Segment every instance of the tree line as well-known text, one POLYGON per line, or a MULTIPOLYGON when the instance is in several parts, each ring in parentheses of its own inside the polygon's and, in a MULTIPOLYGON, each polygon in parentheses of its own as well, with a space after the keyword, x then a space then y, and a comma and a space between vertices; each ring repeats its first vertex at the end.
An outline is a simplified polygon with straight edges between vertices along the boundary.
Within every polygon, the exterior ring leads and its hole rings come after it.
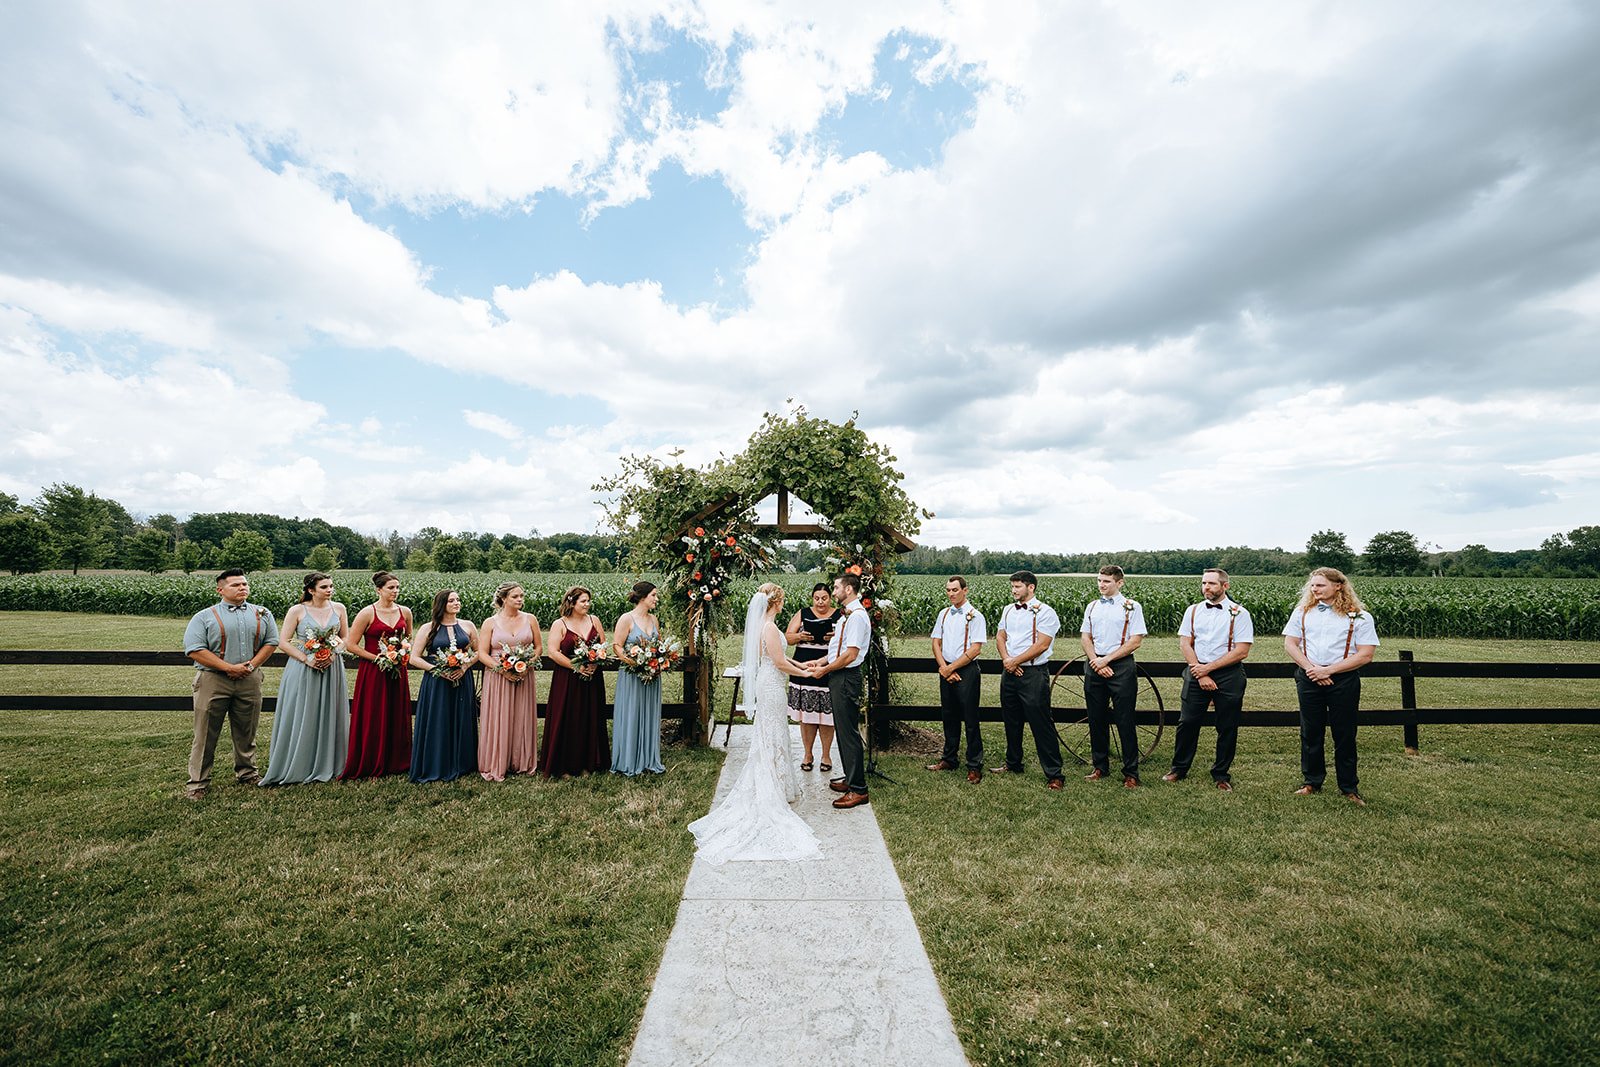
MULTIPOLYGON (((192 571, 238 565, 252 571, 298 566, 327 572, 339 568, 435 570, 445 572, 608 573, 627 568, 627 542, 616 536, 576 533, 501 535, 468 531, 449 534, 435 527, 375 536, 324 521, 254 513, 198 513, 181 521, 171 514, 135 517, 116 501, 64 482, 46 487, 31 504, 0 492, 0 568, 16 575, 52 568, 114 568, 157 573, 172 569, 192 571)), ((1003 574, 1025 569, 1041 573, 1091 573, 1111 561, 1133 574, 1193 574, 1213 565, 1241 575, 1302 574, 1316 566, 1334 566, 1348 573, 1393 576, 1527 577, 1600 577, 1600 525, 1586 525, 1548 537, 1536 548, 1497 552, 1475 543, 1454 551, 1428 550, 1412 532, 1400 530, 1375 534, 1358 554, 1342 532, 1324 529, 1311 535, 1303 551, 1235 546, 1200 549, 1134 550, 1112 553, 1051 553, 920 546, 897 560, 898 571, 911 574, 1003 574)), ((778 554, 786 567, 803 572, 821 567, 826 547, 804 542, 783 547, 778 554)))

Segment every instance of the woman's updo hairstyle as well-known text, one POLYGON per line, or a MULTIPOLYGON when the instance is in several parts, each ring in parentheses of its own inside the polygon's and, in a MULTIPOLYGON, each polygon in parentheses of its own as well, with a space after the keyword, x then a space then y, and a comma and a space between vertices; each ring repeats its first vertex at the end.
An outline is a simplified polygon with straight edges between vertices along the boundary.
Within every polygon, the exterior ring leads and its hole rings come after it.
POLYGON ((398 580, 396 576, 390 572, 386 571, 378 571, 372 575, 372 580, 375 587, 380 590, 390 582, 398 580))
POLYGON ((315 588, 321 581, 329 579, 330 575, 320 572, 311 572, 305 576, 303 583, 303 593, 301 603, 310 602, 313 598, 313 592, 315 588))
POLYGON ((628 598, 631 604, 637 605, 658 587, 648 581, 640 581, 633 586, 628 598))
POLYGON ((500 585, 496 590, 493 597, 493 606, 498 609, 504 606, 505 600, 511 591, 523 588, 520 583, 512 582, 508 582, 500 585))

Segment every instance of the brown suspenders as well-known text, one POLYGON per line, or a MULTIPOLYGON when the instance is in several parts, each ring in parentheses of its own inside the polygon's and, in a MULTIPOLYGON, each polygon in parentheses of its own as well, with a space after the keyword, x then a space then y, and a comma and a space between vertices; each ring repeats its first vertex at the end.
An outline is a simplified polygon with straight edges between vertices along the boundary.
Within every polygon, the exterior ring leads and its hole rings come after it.
MULTIPOLYGON (((219 609, 213 604, 212 611, 218 622, 221 647, 219 658, 225 658, 227 650, 227 636, 223 617, 219 609)), ((255 631, 255 646, 259 648, 262 622, 260 610, 257 609, 255 615, 256 626, 255 631)), ((253 654, 256 649, 251 649, 253 654)))

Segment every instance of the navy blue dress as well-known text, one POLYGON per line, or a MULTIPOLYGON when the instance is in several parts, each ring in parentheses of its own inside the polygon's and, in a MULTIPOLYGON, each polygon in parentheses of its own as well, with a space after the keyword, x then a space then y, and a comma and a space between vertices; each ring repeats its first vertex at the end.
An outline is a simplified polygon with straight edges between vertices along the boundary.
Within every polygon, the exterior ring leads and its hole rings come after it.
MULTIPOLYGON (((477 709, 474 674, 470 671, 454 684, 429 673, 423 677, 417 699, 410 774, 412 782, 448 781, 477 773, 477 709)), ((432 633, 423 657, 431 661, 435 655, 447 649, 453 640, 460 649, 468 650, 468 636, 464 627, 454 623, 448 627, 439 627, 432 633)))

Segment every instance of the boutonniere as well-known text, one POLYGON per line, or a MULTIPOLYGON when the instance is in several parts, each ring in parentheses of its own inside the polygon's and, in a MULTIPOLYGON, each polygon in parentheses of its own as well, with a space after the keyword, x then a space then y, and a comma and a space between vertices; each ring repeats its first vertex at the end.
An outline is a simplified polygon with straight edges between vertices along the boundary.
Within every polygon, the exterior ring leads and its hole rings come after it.
POLYGON ((970 622, 975 616, 974 609, 969 605, 966 609, 963 615, 964 620, 970 622))
POLYGON ((1123 605, 1125 612, 1131 615, 1132 612, 1138 608, 1138 603, 1130 598, 1125 598, 1124 605, 1123 605))
POLYGON ((1230 603, 1228 611, 1231 617, 1236 617, 1242 612, 1242 607, 1236 603, 1230 603))
POLYGON ((1356 611, 1350 611, 1346 613, 1348 618, 1352 620, 1358 619, 1360 613, 1356 611))

